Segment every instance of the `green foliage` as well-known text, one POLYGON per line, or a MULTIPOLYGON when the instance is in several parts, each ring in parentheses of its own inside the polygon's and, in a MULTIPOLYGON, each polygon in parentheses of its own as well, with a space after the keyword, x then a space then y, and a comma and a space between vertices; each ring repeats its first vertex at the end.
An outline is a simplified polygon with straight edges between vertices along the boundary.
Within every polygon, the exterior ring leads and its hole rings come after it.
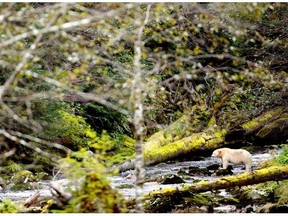
POLYGON ((119 112, 101 105, 89 103, 83 107, 83 111, 82 114, 86 119, 86 120, 97 133, 101 133, 104 129, 105 130, 110 134, 127 134, 127 135, 131 134, 131 132, 128 123, 128 117, 123 114, 119 112))
POLYGON ((264 183, 258 184, 256 188, 262 190, 268 190, 273 191, 274 198, 277 203, 281 205, 287 203, 288 199, 288 189, 287 191, 288 182, 287 180, 283 180, 283 181, 276 182, 272 181, 264 183))
POLYGON ((288 181, 286 180, 284 180, 277 184, 277 186, 275 190, 275 197, 278 198, 278 204, 283 205, 281 204, 286 204, 288 201, 288 181))
POLYGON ((6 167, 4 168, 8 171, 5 172, 9 173, 13 173, 21 171, 23 169, 22 165, 14 162, 15 161, 10 160, 6 163, 8 163, 6 167))
POLYGON ((61 166, 60 168, 64 170, 65 174, 71 181, 71 186, 70 190, 73 194, 73 198, 65 208, 65 209, 59 212, 72 213, 86 213, 91 212, 106 213, 117 213, 125 211, 124 204, 122 199, 119 193, 114 189, 110 185, 108 178, 107 179, 108 174, 104 165, 100 163, 101 159, 98 154, 92 155, 86 150, 83 149, 78 152, 74 153, 69 157, 66 158, 61 161, 61 166), (75 188, 75 184, 76 185, 80 186, 75 188))
POLYGON ((134 154, 134 146, 135 140, 125 135, 118 135, 114 138, 110 136, 109 135, 106 131, 103 131, 100 136, 95 135, 91 141, 90 141, 89 145, 99 156, 103 156, 102 160, 106 162, 106 166, 110 166, 116 163, 119 163, 131 158, 134 154))
POLYGON ((276 159, 277 163, 282 164, 280 165, 288 164, 288 147, 286 144, 282 149, 282 150, 279 155, 276 159))
POLYGON ((85 119, 82 117, 73 113, 69 113, 62 109, 58 110, 55 110, 54 115, 49 119, 50 123, 42 136, 53 138, 52 139, 64 145, 73 150, 76 150, 82 148, 89 148, 89 143, 94 136, 95 136, 95 132, 92 130, 90 125, 86 123, 85 119))
POLYGON ((20 171, 14 174, 14 175, 11 180, 11 182, 18 184, 21 183, 34 181, 35 179, 35 177, 31 171, 27 170, 23 170, 21 171, 20 171))
POLYGON ((15 191, 19 191, 24 190, 22 191, 27 190, 32 190, 36 188, 32 188, 30 184, 28 183, 19 183, 14 185, 9 189, 13 191, 13 190, 15 191))
POLYGON ((14 204, 12 200, 8 199, 5 199, 1 201, 0 204, 0 213, 15 213, 19 212, 19 211, 16 204, 15 203, 14 204))

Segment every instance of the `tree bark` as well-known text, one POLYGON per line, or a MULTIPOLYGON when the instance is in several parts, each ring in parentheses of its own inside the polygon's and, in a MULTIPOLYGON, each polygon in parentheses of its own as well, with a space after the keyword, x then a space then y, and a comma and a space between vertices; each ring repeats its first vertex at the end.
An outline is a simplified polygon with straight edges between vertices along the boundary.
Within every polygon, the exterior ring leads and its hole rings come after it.
MULTIPOLYGON (((145 19, 143 23, 141 17, 139 14, 135 20, 135 26, 137 30, 137 35, 136 39, 134 43, 134 77, 132 82, 131 97, 131 106, 133 114, 133 118, 132 122, 135 130, 135 151, 136 155, 135 162, 135 192, 136 190, 135 199, 136 203, 135 210, 138 213, 144 213, 143 198, 143 185, 145 181, 144 156, 143 158, 143 142, 145 131, 144 125, 143 106, 143 85, 142 80, 141 59, 143 42, 142 40, 142 36, 144 28, 147 23, 149 18, 149 14, 151 5, 149 4, 147 7, 145 19)), ((141 10, 137 11, 141 14, 141 10)))
POLYGON ((278 181, 283 180, 288 178, 288 166, 273 166, 259 170, 255 170, 251 172, 247 172, 236 175, 226 176, 218 179, 212 182, 203 181, 196 183, 192 185, 186 185, 188 184, 183 185, 179 188, 172 188, 166 191, 156 191, 149 193, 151 194, 146 195, 146 199, 151 199, 154 197, 159 197, 159 195, 164 196, 173 196, 176 192, 178 195, 180 191, 180 193, 187 194, 187 192, 194 193, 199 193, 214 190, 225 189, 237 186, 243 186, 256 184, 265 182, 270 181, 278 181))

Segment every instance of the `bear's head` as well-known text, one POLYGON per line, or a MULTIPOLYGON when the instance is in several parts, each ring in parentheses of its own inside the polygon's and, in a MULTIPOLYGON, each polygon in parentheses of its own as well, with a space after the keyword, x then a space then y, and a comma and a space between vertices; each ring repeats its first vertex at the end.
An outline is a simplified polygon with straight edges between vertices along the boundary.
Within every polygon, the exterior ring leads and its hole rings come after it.
POLYGON ((218 150, 214 150, 211 156, 216 157, 222 157, 222 153, 220 149, 216 149, 218 150))

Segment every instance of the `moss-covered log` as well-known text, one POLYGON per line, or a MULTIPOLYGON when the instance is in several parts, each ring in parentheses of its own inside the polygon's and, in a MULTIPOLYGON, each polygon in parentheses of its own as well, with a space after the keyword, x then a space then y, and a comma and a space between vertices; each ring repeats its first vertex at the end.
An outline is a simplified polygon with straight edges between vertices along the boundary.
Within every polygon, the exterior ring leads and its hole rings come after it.
MULTIPOLYGON (((188 137, 186 137, 177 141, 172 142, 165 145, 156 145, 157 141, 154 145, 149 142, 149 146, 144 145, 144 152, 145 166, 169 160, 177 157, 183 155, 201 150, 212 150, 220 146, 224 143, 225 136, 226 134, 226 130, 219 131, 217 130, 211 130, 206 132, 196 133, 188 137)), ((123 171, 134 168, 134 163, 135 163, 134 159, 121 164, 120 171, 123 171)))
MULTIPOLYGON (((185 205, 189 206, 188 200, 192 201, 193 206, 206 206, 208 211, 209 207, 213 207, 213 198, 215 197, 203 192, 214 190, 225 189, 237 186, 243 186, 266 182, 271 181, 277 181, 284 180, 288 178, 288 166, 273 166, 271 167, 247 173, 223 177, 216 180, 212 182, 204 181, 199 182, 194 184, 181 184, 176 188, 172 187, 168 188, 163 188, 159 190, 151 192, 145 195, 145 212, 169 212, 177 206, 181 205, 181 206, 185 205)), ((128 203, 132 210, 135 204, 134 200, 130 199, 128 203)), ((239 201, 234 199, 234 203, 237 203, 239 201)))
POLYGON ((278 143, 283 141, 287 139, 288 133, 288 106, 280 106, 275 108, 264 113, 258 117, 246 123, 242 124, 245 134, 245 140, 249 140, 255 143, 266 143, 264 144, 273 143, 278 143))
POLYGON ((196 133, 190 136, 168 144, 161 146, 157 148, 150 148, 145 145, 144 152, 145 164, 148 165, 168 160, 191 152, 195 152, 201 150, 212 150, 218 147, 224 143, 225 136, 226 134, 226 130, 211 130, 206 132, 196 133))
POLYGON ((146 196, 146 199, 150 199, 154 197, 165 196, 171 196, 175 193, 179 194, 179 191, 186 194, 188 192, 193 193, 197 193, 209 191, 229 188, 237 186, 242 186, 251 185, 264 182, 271 181, 278 181, 283 180, 288 178, 288 166, 274 166, 262 169, 253 171, 248 173, 247 172, 240 174, 223 177, 212 182, 204 181, 199 182, 192 185, 183 184, 180 189, 171 188, 160 191, 156 191, 152 192, 146 196))
POLYGON ((173 123, 167 128, 157 132, 147 139, 147 141, 145 144, 145 148, 148 149, 156 149, 167 144, 167 143, 171 143, 184 137, 192 133, 189 129, 190 124, 189 123, 189 118, 191 118, 187 115, 183 115, 183 116, 173 123))

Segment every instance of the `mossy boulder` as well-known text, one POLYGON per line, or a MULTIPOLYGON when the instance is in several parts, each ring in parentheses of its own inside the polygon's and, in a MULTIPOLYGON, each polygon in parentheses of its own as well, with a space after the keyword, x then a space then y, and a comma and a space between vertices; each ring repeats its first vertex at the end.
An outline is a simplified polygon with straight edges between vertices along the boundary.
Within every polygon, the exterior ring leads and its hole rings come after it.
POLYGON ((175 209, 186 209, 191 207, 202 208, 203 210, 203 207, 209 209, 213 204, 211 200, 213 199, 210 195, 206 194, 197 194, 190 193, 188 192, 183 194, 183 193, 179 191, 175 193, 174 192, 173 196, 168 196, 159 194, 152 199, 148 201, 145 202, 145 212, 150 213, 162 213, 175 212, 175 209))
POLYGON ((239 197, 240 202, 244 204, 245 203, 249 204, 250 203, 264 204, 268 202, 272 202, 274 201, 274 197, 275 191, 271 188, 258 189, 254 187, 249 187, 247 190, 247 188, 243 190, 242 194, 239 197))

